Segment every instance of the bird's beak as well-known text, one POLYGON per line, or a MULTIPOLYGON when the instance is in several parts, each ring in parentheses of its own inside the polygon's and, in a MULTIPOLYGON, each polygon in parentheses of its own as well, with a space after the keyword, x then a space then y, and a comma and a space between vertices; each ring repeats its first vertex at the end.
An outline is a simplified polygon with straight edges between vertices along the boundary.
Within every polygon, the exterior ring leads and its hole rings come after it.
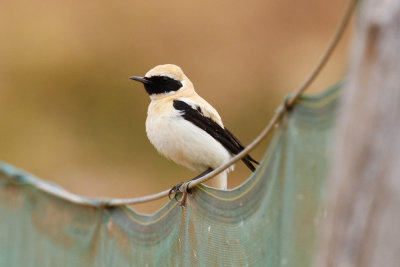
POLYGON ((140 82, 144 84, 148 84, 150 81, 145 77, 132 76, 128 78, 139 82, 140 82))

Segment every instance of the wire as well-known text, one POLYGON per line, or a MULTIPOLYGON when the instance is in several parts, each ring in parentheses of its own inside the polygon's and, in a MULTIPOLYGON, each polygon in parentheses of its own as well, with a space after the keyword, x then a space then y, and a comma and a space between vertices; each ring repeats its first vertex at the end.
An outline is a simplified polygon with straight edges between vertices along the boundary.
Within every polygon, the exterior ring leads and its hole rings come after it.
MULTIPOLYGON (((302 84, 295 90, 295 92, 291 98, 287 99, 279 105, 276 112, 267 125, 259 135, 243 150, 238 154, 233 157, 227 162, 209 173, 198 179, 184 183, 181 187, 181 191, 185 188, 192 188, 212 178, 222 172, 241 159, 251 151, 268 135, 284 114, 288 113, 293 107, 298 99, 315 79, 323 68, 332 54, 343 34, 348 24, 357 3, 357 0, 351 0, 339 25, 328 47, 315 68, 302 84)), ((142 203, 158 199, 167 196, 170 190, 169 189, 158 193, 137 198, 123 199, 115 199, 101 200, 104 206, 115 206, 142 203)))

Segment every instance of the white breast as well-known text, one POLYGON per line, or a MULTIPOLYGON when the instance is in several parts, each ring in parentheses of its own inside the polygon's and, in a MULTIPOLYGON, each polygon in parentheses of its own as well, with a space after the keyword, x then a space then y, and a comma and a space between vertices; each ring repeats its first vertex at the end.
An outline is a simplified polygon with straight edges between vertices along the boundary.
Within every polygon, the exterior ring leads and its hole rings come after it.
POLYGON ((217 141, 207 133, 190 122, 181 117, 179 111, 175 110, 172 105, 167 108, 163 107, 162 112, 156 104, 152 103, 149 105, 148 116, 146 122, 146 127, 147 135, 150 141, 160 153, 173 161, 194 171, 201 172, 211 167, 214 169, 220 166, 231 158, 230 153, 217 141))

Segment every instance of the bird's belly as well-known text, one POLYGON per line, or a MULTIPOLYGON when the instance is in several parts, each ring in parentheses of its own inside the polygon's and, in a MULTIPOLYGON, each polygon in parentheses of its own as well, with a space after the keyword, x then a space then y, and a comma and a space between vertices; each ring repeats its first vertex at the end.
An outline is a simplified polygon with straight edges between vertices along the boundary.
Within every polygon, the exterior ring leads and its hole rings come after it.
POLYGON ((222 145, 207 133, 190 122, 178 116, 161 116, 157 117, 148 117, 146 123, 146 129, 149 140, 161 154, 177 163, 186 167, 194 171, 203 171, 209 168, 216 168, 230 159, 231 155, 222 145))

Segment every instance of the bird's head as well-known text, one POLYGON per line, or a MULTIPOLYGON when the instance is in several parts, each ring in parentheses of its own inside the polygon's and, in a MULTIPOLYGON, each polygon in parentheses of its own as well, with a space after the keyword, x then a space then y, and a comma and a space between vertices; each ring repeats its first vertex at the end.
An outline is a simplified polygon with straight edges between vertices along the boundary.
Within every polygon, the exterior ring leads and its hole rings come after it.
POLYGON ((143 83, 146 90, 152 99, 166 96, 176 94, 179 92, 190 92, 194 90, 192 84, 188 78, 184 74, 180 67, 172 64, 166 64, 164 65, 159 65, 153 68, 146 73, 144 77, 134 76, 130 77, 130 79, 143 83))

